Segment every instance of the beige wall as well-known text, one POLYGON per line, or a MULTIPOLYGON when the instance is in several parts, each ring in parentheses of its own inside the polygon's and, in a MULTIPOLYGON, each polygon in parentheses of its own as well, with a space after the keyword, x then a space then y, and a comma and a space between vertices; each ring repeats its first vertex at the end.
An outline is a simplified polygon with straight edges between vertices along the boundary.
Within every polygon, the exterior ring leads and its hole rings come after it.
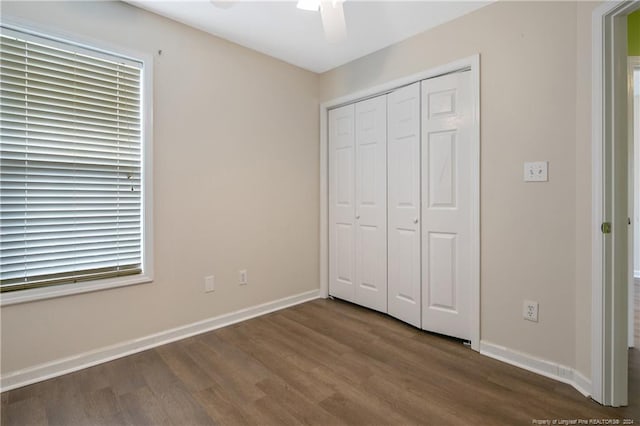
MULTIPOLYGON (((477 53, 481 54, 481 339, 570 367, 578 366, 581 372, 589 377, 589 353, 581 354, 580 363, 576 365, 577 345, 588 348, 590 293, 585 293, 588 259, 584 257, 589 241, 584 232, 590 219, 589 166, 588 137, 576 144, 576 101, 588 102, 583 93, 576 93, 577 59, 577 4, 570 2, 498 2, 437 28, 321 75, 319 96, 324 101, 477 53), (543 184, 523 183, 523 162, 528 160, 548 160, 550 181, 543 184), (539 323, 531 323, 522 319, 523 299, 537 300, 540 304, 539 323), (580 315, 576 316, 577 277, 580 273, 580 315), (581 258, 576 257, 578 244, 581 258)), ((581 55, 585 54, 587 39, 580 39, 581 55)), ((580 37, 586 37, 582 20, 580 37)), ((590 76, 581 73, 581 82, 590 76)), ((580 115, 581 126, 586 118, 580 115)))
POLYGON ((120 2, 43 3, 2 1, 2 14, 29 20, 36 25, 136 49, 154 55, 154 111, 155 283, 1 308, 2 374, 146 335, 246 307, 315 289, 319 286, 318 266, 319 176, 317 75, 120 2), (214 293, 203 294, 203 276, 215 273, 218 287, 214 293), (237 270, 248 268, 249 285, 237 286, 237 270))

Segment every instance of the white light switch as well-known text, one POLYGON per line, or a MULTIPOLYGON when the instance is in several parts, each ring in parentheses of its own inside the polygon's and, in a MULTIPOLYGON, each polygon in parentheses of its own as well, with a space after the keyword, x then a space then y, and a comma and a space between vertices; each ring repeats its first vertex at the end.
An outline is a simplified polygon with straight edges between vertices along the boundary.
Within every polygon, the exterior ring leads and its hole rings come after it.
POLYGON ((548 181, 548 161, 539 161, 537 162, 524 162, 524 182, 544 182, 548 181))
POLYGON ((215 289, 215 280, 214 276, 208 276, 206 277, 205 278, 205 292, 213 292, 215 289))

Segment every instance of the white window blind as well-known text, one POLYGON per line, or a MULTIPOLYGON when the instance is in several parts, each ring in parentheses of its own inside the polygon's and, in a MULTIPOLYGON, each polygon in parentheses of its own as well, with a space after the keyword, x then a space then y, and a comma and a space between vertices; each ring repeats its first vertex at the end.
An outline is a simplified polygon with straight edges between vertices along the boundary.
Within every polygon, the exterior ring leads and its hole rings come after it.
POLYGON ((141 142, 141 63, 72 45, 3 29, 0 41, 0 223, 0 288, 1 292, 142 273, 141 142))

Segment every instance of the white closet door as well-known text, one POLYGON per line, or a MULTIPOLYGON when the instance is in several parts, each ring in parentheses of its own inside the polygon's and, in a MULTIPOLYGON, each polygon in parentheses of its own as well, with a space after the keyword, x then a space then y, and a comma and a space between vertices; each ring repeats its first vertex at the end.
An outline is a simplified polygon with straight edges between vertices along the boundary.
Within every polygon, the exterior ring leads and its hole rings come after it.
POLYGON ((416 83, 388 94, 388 313, 393 316, 417 327, 421 324, 421 299, 420 212, 420 83, 416 83))
POLYGON ((329 241, 329 294, 348 301, 355 301, 355 265, 355 147, 354 114, 355 108, 353 104, 329 111, 329 226, 330 230, 329 241))
POLYGON ((386 114, 386 96, 380 96, 355 104, 356 144, 355 213, 356 223, 356 248, 355 252, 356 262, 356 303, 383 312, 387 312, 387 279, 386 186, 386 141, 387 137, 386 114))
POLYGON ((471 241, 472 212, 471 207, 472 164, 471 149, 471 72, 462 72, 422 81, 422 221, 423 277, 422 328, 428 330, 463 339, 470 339, 471 241))

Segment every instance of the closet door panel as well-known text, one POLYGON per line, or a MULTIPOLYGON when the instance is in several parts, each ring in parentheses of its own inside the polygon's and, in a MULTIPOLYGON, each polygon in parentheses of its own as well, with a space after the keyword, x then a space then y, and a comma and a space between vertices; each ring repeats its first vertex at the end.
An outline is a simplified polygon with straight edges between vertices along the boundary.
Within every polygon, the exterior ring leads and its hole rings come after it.
POLYGON ((356 303, 383 312, 387 312, 387 279, 386 184, 386 141, 387 137, 386 114, 386 96, 380 96, 355 104, 355 141, 356 147, 355 200, 356 248, 355 252, 356 264, 356 303))
POLYGON ((473 182, 470 173, 472 169, 470 124, 471 120, 471 80, 469 72, 462 72, 422 81, 422 173, 423 277, 422 328, 451 336, 466 339, 470 339, 471 243, 471 186, 473 182))
POLYGON ((420 207, 420 82, 397 90, 388 95, 388 314, 417 327, 421 325, 421 296, 420 207))
POLYGON ((355 152, 354 105, 348 105, 337 109, 329 111, 328 119, 329 133, 329 294, 348 301, 355 301, 356 263, 355 254, 356 234, 355 217, 355 152))

